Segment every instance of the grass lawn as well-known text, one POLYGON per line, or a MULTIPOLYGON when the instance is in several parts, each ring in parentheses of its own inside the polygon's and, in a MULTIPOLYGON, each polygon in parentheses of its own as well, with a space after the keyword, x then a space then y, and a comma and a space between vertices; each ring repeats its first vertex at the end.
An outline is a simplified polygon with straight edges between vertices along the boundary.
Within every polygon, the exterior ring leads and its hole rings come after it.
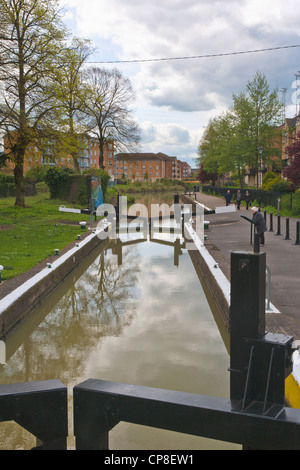
POLYGON ((0 198, 0 265, 4 266, 1 276, 2 280, 7 280, 25 272, 54 253, 57 248, 60 250, 76 239, 81 230, 79 222, 84 220, 89 221, 89 215, 59 212, 59 206, 64 205, 67 207, 81 207, 64 201, 54 200, 50 200, 50 193, 43 193, 35 196, 26 198, 26 208, 15 207, 15 198, 0 198), (78 224, 75 226, 60 224, 64 221, 74 221, 78 224))

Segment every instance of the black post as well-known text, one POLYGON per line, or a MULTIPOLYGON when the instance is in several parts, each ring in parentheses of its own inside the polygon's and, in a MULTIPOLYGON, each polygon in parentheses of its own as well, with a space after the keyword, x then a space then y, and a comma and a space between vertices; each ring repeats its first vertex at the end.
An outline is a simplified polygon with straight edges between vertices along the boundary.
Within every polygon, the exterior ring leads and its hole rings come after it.
POLYGON ((254 253, 259 253, 260 251, 260 234, 256 233, 254 236, 254 253))
POLYGON ((118 192, 117 197, 117 203, 115 207, 116 214, 116 218, 117 222, 119 222, 119 218, 120 202, 120 196, 118 192))
POLYGON ((273 232, 273 214, 271 211, 270 216, 270 227, 269 231, 272 232, 273 232))
POLYGON ((231 252, 231 297, 230 318, 231 324, 230 329, 231 333, 230 342, 230 380, 231 386, 230 391, 232 400, 243 400, 247 375, 247 369, 249 358, 249 345, 245 342, 245 338, 259 338, 265 334, 265 293, 266 283, 265 279, 266 259, 266 253, 231 252))
POLYGON ((291 359, 293 337, 265 332, 265 321, 266 253, 232 252, 231 257, 231 304, 230 313, 231 317, 230 360, 230 378, 231 390, 230 394, 232 409, 237 410, 272 416, 278 416, 283 411, 285 404, 285 380, 292 370, 292 363, 291 359))
POLYGON ((296 241, 295 245, 299 245, 300 243, 300 221, 297 221, 296 226, 296 241))
POLYGON ((276 236, 282 235, 281 234, 281 223, 280 214, 278 214, 277 217, 277 232, 276 236))
POLYGON ((287 216, 286 221, 286 233, 285 240, 290 240, 289 231, 289 219, 287 216))

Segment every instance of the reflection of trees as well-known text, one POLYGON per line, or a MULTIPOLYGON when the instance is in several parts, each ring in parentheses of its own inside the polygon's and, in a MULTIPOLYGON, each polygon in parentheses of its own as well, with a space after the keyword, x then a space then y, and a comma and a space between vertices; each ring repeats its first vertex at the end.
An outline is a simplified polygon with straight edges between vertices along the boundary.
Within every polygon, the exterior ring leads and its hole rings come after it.
POLYGON ((82 377, 89 352, 94 348, 102 337, 110 335, 118 336, 124 327, 132 321, 135 305, 133 290, 137 282, 137 277, 139 270, 139 255, 135 246, 123 247, 123 263, 120 267, 117 262, 117 256, 102 252, 89 268, 58 303, 41 324, 23 344, 0 373, 1 383, 26 381, 43 380, 58 378, 66 385, 82 377))

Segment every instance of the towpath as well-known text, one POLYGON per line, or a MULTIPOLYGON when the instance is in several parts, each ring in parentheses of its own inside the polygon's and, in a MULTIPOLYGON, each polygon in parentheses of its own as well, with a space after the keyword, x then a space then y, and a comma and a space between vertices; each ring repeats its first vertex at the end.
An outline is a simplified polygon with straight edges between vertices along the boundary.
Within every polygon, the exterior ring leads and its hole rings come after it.
MULTIPOLYGON (((269 231, 270 227, 270 217, 267 213, 267 220, 268 230, 265 235, 265 245, 260 247, 260 251, 266 252, 266 261, 271 273, 270 296, 271 302, 280 313, 266 313, 266 320, 267 329, 272 332, 290 335, 296 340, 300 340, 300 245, 296 245, 296 223, 299 219, 289 217, 290 233, 290 240, 286 240, 286 218, 281 216, 280 231, 281 235, 277 235, 278 231, 277 218, 273 216, 273 232, 269 231)), ((250 223, 240 216, 243 215, 252 218, 252 211, 247 209, 242 205, 240 210, 223 214, 213 214, 205 215, 205 220, 210 222, 209 229, 205 232, 207 236, 206 247, 228 279, 230 280, 230 259, 232 251, 253 251, 253 247, 250 243, 251 239, 250 232, 250 223)), ((197 200, 212 209, 225 205, 225 199, 200 193, 196 193, 197 200)))

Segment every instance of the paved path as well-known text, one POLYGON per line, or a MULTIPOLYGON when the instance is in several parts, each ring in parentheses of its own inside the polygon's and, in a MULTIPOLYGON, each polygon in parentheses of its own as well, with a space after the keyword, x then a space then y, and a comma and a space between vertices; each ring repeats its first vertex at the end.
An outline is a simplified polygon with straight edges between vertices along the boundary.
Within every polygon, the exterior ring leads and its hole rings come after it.
MULTIPOLYGON (((300 336, 300 245, 295 245, 296 237, 296 222, 300 219, 290 218, 290 240, 285 240, 286 232, 286 217, 281 217, 281 235, 277 235, 277 217, 273 217, 273 232, 270 232, 270 217, 267 213, 268 231, 265 235, 265 245, 259 249, 266 252, 266 262, 271 271, 271 292, 270 299, 273 305, 279 310, 280 314, 272 313, 266 315, 267 329, 272 332, 290 335, 299 340, 300 336)), ((211 214, 205 216, 205 220, 211 221, 207 232, 207 240, 204 245, 218 263, 226 277, 230 280, 230 260, 231 252, 239 250, 246 251, 253 251, 253 247, 250 243, 250 223, 239 216, 242 214, 252 219, 252 212, 242 207, 240 211, 223 214, 211 214)), ((197 200, 211 208, 225 206, 225 199, 207 195, 203 193, 197 193, 197 200)))

